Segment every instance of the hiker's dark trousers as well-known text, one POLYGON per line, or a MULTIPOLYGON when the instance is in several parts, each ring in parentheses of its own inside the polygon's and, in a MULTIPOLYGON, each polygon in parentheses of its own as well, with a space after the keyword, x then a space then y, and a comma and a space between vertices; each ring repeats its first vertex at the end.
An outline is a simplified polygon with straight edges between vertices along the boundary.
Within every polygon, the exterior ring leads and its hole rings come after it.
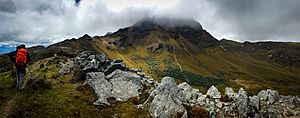
POLYGON ((17 70, 17 89, 19 90, 23 90, 24 88, 24 83, 25 75, 26 71, 24 67, 20 67, 22 68, 18 67, 16 68, 17 70))

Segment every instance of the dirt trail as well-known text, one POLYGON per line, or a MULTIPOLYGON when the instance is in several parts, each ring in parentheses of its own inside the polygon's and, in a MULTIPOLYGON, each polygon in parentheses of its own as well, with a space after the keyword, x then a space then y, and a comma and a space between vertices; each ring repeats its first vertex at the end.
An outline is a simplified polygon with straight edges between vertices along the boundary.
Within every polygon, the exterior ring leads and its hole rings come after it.
MULTIPOLYGON (((8 100, 4 103, 3 103, 1 108, 0 111, 0 118, 4 118, 11 117, 11 115, 14 113, 12 113, 16 105, 16 101, 19 101, 22 97, 23 92, 24 94, 24 89, 23 91, 13 90, 11 91, 16 93, 12 95, 9 100, 8 100)), ((25 78, 26 78, 30 79, 32 78, 32 74, 30 71, 26 76, 25 78)), ((26 79, 24 81, 25 86, 27 82, 26 79)), ((11 89, 17 89, 13 87, 14 88, 8 88, 11 89)), ((28 71, 28 70, 29 69, 25 70, 28 71)))
POLYGON ((173 49, 173 54, 175 61, 179 68, 182 73, 183 73, 182 67, 181 66, 178 61, 175 53, 175 49, 173 49))
MULTIPOLYGON (((179 68, 181 72, 185 77, 186 78, 187 77, 183 70, 181 65, 180 64, 177 59, 177 57, 175 53, 176 53, 175 48, 173 48, 173 53, 172 53, 174 57, 175 61, 179 68)), ((185 80, 189 83, 190 83, 188 79, 185 80)), ((174 47, 173 44, 172 46, 174 47)))

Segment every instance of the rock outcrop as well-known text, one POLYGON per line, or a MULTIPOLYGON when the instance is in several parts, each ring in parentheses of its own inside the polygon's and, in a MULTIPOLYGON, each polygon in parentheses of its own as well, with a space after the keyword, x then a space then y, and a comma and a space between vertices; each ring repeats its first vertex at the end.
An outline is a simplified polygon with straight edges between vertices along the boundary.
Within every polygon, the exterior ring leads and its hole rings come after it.
POLYGON ((207 94, 208 95, 212 98, 217 98, 215 99, 220 98, 221 98, 221 95, 217 88, 213 86, 212 86, 208 89, 207 94))
POLYGON ((126 101, 133 97, 137 97, 144 92, 150 92, 156 84, 156 80, 155 82, 152 78, 148 78, 139 72, 129 69, 123 64, 121 60, 111 60, 106 56, 102 54, 96 55, 90 52, 81 52, 76 59, 75 62, 78 67, 83 68, 82 73, 86 75, 86 81, 84 84, 90 85, 94 90, 98 98, 98 100, 94 102, 94 105, 102 105, 106 106, 110 105, 116 101, 126 101))
POLYGON ((217 88, 213 86, 211 86, 207 93, 203 96, 198 90, 193 88, 185 82, 180 84, 177 86, 174 80, 169 77, 165 77, 156 89, 151 93, 150 98, 154 98, 153 99, 150 106, 150 112, 153 117, 178 117, 178 113, 184 114, 179 117, 186 117, 190 115, 186 113, 187 107, 201 107, 207 110, 210 117, 246 117, 244 118, 251 117, 259 118, 262 117, 290 117, 288 116, 299 117, 300 115, 300 100, 298 97, 290 96, 280 96, 276 91, 268 89, 269 90, 263 90, 256 95, 250 96, 248 97, 246 92, 242 87, 236 94, 232 88, 227 87, 225 90, 225 95, 231 100, 225 101, 221 101, 221 95, 217 88))
MULTIPOLYGON (((98 100, 93 104, 98 105, 110 105, 110 103, 106 100, 109 99, 114 99, 117 101, 126 101, 131 98, 139 96, 144 91, 141 91, 147 88, 143 87, 147 85, 143 82, 142 83, 143 78, 142 78, 135 73, 128 71, 123 71, 118 69, 109 75, 105 76, 103 72, 93 72, 87 73, 87 79, 86 83, 90 85, 95 91, 98 97, 98 100)), ((152 83, 148 83, 148 85, 150 84, 152 83)))
POLYGON ((153 99, 150 106, 150 110, 149 110, 152 116, 156 118, 169 118, 174 117, 178 114, 184 114, 180 117, 187 118, 187 112, 183 105, 185 103, 187 103, 187 101, 183 92, 176 84, 174 79, 170 77, 164 77, 158 87, 156 87, 156 89, 151 92, 150 96, 153 99))
POLYGON ((199 116, 208 116, 213 118, 218 117, 224 118, 225 117, 252 117, 256 118, 265 117, 300 117, 300 98, 293 96, 281 96, 278 92, 269 89, 260 91, 257 95, 248 96, 246 91, 241 87, 237 93, 231 88, 226 87, 223 95, 215 86, 211 86, 205 94, 200 93, 199 90, 194 88, 185 82, 177 85, 174 79, 170 77, 164 77, 160 83, 143 74, 142 72, 137 69, 129 69, 119 60, 112 60, 102 54, 95 55, 90 52, 81 52, 75 60, 76 65, 81 68, 85 75, 85 84, 87 84, 93 88, 98 98, 98 100, 94 102, 94 105, 99 105, 108 106, 113 104, 117 101, 127 101, 134 97, 139 97, 148 93, 149 95, 148 99, 136 106, 149 111, 152 117, 158 118, 162 117, 166 118, 177 117, 187 118, 195 115, 196 114, 189 110, 202 109, 207 111, 200 111, 206 114, 198 115, 199 116))

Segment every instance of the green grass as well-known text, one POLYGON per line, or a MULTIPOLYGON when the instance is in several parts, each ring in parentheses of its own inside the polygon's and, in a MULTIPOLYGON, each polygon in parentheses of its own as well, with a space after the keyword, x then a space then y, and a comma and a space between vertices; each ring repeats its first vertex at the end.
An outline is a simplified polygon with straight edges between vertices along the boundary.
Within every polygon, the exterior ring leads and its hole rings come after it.
POLYGON ((193 86, 200 86, 203 88, 208 89, 210 86, 215 85, 227 84, 227 82, 224 78, 224 73, 220 72, 216 72, 217 74, 213 77, 207 77, 195 74, 185 70, 182 73, 178 66, 174 64, 175 63, 169 60, 156 60, 154 57, 156 56, 148 56, 142 59, 147 63, 148 66, 146 70, 150 73, 157 75, 158 78, 162 78, 167 76, 172 77, 176 79, 180 82, 186 82, 193 86), (160 68, 160 64, 163 63, 164 68, 160 68))
MULTIPOLYGON (((29 67, 29 71, 32 72, 32 78, 40 78, 45 80, 51 83, 52 87, 51 89, 41 90, 35 90, 31 89, 27 86, 23 92, 18 91, 13 87, 14 83, 15 77, 12 77, 11 71, 2 73, 0 73, 0 116, 17 117, 50 117, 48 118, 57 117, 120 117, 124 117, 128 118, 133 117, 150 117, 150 113, 146 110, 138 109, 132 100, 130 100, 127 102, 120 102, 108 107, 93 106, 93 102, 97 99, 94 92, 90 87, 86 86, 80 86, 84 81, 74 80, 74 70, 70 73, 63 75, 58 74, 59 69, 59 64, 56 60, 66 60, 62 57, 57 57, 55 58, 48 58, 37 62, 33 64, 29 67), (41 63, 46 67, 40 68, 41 63)), ((28 81, 29 77, 27 76, 26 80, 28 81)))
POLYGON ((211 86, 214 85, 228 84, 226 83, 228 82, 224 79, 222 74, 217 75, 217 77, 207 77, 199 75, 194 74, 187 71, 183 71, 182 73, 178 67, 170 66, 168 66, 166 69, 159 73, 159 76, 162 77, 169 76, 180 80, 188 83, 193 86, 201 86, 207 89, 211 86))

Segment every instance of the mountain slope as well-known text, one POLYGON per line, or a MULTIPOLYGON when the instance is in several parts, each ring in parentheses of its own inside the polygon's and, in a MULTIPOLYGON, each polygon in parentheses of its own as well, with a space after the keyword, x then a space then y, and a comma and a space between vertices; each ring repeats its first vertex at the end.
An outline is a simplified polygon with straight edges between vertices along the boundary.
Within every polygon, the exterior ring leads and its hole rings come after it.
POLYGON ((299 43, 267 42, 243 43, 227 40, 219 41, 202 28, 200 24, 194 20, 146 19, 134 25, 100 37, 85 35, 77 39, 70 39, 45 47, 40 46, 28 48, 33 62, 29 65, 25 90, 21 92, 17 91, 14 85, 16 76, 13 64, 9 60, 7 55, 0 55, 0 117, 104 117, 151 117, 167 115, 178 117, 186 115, 190 117, 215 117, 222 114, 229 117, 261 115, 261 117, 273 117, 285 115, 290 116, 299 116, 299 98, 292 96, 283 96, 278 94, 291 95, 299 95, 300 84, 299 69, 299 43), (112 103, 107 106, 94 106, 105 102, 112 103), (230 107, 234 108, 226 113, 220 112, 230 107), (156 83, 150 87, 145 84, 150 81, 156 83), (161 83, 157 84, 151 77, 159 81, 165 77, 161 83), (104 53, 112 59, 107 62, 108 58, 99 53, 104 53), (176 82, 181 84, 177 85, 173 79, 165 76, 175 77, 176 82), (237 93, 227 87, 224 91, 225 86, 231 86, 237 93), (123 61, 129 68, 124 68, 123 61), (119 98, 130 98, 123 101, 119 98), (198 107, 190 107, 197 103, 198 107), (218 89, 211 85, 217 85, 218 89), (284 112, 283 109, 291 109, 284 112), (182 113, 185 109, 187 114, 182 113), (70 68, 65 69, 66 65, 70 68), (275 108, 275 113, 274 110, 268 108, 275 108), (270 88, 277 91, 269 90, 270 88), (173 110, 172 107, 178 111, 173 110))
MULTIPOLYGON (((299 69, 299 43, 275 43, 271 42, 251 43, 230 43, 223 41, 218 41, 207 32, 200 27, 195 28, 183 25, 170 27, 160 24, 155 21, 144 20, 130 27, 121 29, 114 33, 102 37, 98 37, 93 40, 93 43, 96 44, 100 51, 105 53, 113 58, 124 60, 129 66, 143 70, 155 78, 159 78, 163 76, 167 73, 179 80, 188 82, 203 89, 209 87, 212 83, 221 86, 226 85, 230 85, 237 88, 244 87, 254 92, 264 88, 271 88, 279 91, 285 94, 298 94, 296 91, 300 89, 298 85, 300 84, 299 69), (271 52, 273 56, 268 58, 271 52), (283 54, 288 54, 287 56, 283 54), (280 57, 281 52, 282 56, 280 57)), ((189 23, 194 21, 185 21, 189 23)))
POLYGON ((226 40, 219 41, 202 28, 201 24, 193 20, 167 19, 145 19, 132 26, 120 29, 116 32, 99 37, 99 36, 92 37, 85 35, 77 39, 69 39, 64 41, 39 50, 32 54, 36 60, 50 57, 54 55, 74 56, 77 51, 83 50, 87 50, 95 52, 102 52, 114 59, 118 59, 123 60, 125 64, 132 68, 137 68, 154 78, 158 80, 164 76, 172 76, 179 82, 185 81, 203 91, 212 85, 217 85, 217 87, 222 88, 225 86, 232 86, 235 90, 240 87, 244 87, 251 93, 257 93, 260 89, 270 88, 274 89, 283 94, 297 95, 300 88, 299 53, 300 43, 268 42, 262 42, 252 43, 248 42, 242 43, 226 40))

